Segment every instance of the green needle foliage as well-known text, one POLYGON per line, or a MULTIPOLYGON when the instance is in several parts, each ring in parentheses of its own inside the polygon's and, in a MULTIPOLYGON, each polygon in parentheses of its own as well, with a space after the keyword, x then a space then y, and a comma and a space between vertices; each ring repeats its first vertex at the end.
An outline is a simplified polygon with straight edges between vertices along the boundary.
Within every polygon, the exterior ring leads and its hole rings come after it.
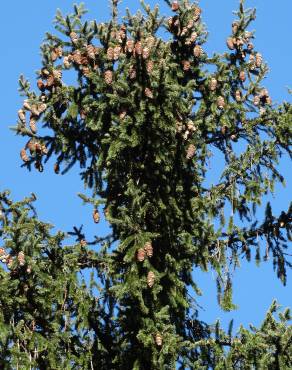
POLYGON ((2 237, 9 252, 9 270, 1 269, 1 360, 4 366, 45 369, 122 369, 147 370, 154 369, 288 369, 292 367, 292 337, 289 310, 282 312, 278 322, 273 315, 278 305, 274 302, 260 329, 240 329, 236 336, 221 329, 219 323, 210 325, 200 321, 195 296, 200 293, 193 272, 199 269, 216 271, 217 276, 218 302, 224 310, 233 310, 231 271, 240 265, 240 259, 272 260, 278 277, 286 284, 286 271, 290 266, 288 244, 291 239, 292 206, 276 217, 267 203, 265 218, 260 221, 257 211, 263 196, 272 192, 277 181, 285 181, 276 168, 282 155, 291 156, 292 106, 288 103, 275 105, 263 83, 268 67, 253 43, 254 33, 248 30, 256 12, 246 8, 241 0, 227 43, 228 51, 208 55, 204 50, 207 34, 198 4, 186 0, 166 1, 173 13, 169 18, 160 17, 158 6, 152 9, 142 1, 142 11, 132 16, 128 10, 123 18, 118 17, 117 0, 112 0, 112 14, 110 22, 101 24, 82 20, 85 10, 83 5, 75 5, 73 14, 66 16, 57 11, 55 25, 58 35, 47 34, 41 47, 42 63, 37 82, 39 92, 33 92, 24 77, 20 77, 20 91, 25 96, 15 131, 29 139, 20 154, 25 166, 42 171, 49 158, 56 158, 55 172, 64 174, 77 163, 81 169, 80 175, 86 187, 92 188, 92 198, 80 195, 84 202, 92 204, 94 221, 99 222, 101 207, 111 227, 111 234, 106 238, 97 238, 91 243, 102 245, 98 254, 90 251, 80 230, 75 227, 76 245, 63 246, 64 234, 51 235, 47 224, 41 223, 31 212, 31 200, 12 204, 5 192, 1 196, 3 220, 2 237), (79 276, 87 267, 94 270, 89 286, 79 276), (218 177, 212 174, 211 163, 223 168, 218 177))

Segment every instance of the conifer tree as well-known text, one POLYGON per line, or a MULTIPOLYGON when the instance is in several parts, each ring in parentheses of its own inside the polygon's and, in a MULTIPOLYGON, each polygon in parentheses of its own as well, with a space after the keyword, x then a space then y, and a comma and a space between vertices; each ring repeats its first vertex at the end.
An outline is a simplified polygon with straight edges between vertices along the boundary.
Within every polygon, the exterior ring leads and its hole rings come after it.
POLYGON ((18 113, 17 133, 29 139, 19 154, 26 167, 42 171, 50 158, 55 158, 54 172, 65 174, 76 163, 80 165, 82 181, 93 191, 91 197, 79 194, 83 201, 92 204, 94 222, 99 223, 102 210, 111 228, 108 238, 97 238, 90 243, 101 244, 100 252, 92 253, 81 231, 75 227, 76 245, 64 246, 64 233, 50 235, 49 225, 36 220, 30 199, 13 204, 6 193, 1 194, 2 220, 1 236, 4 241, 1 260, 8 266, 1 270, 1 321, 0 347, 3 366, 47 369, 132 369, 136 370, 163 369, 288 369, 292 367, 292 337, 289 309, 279 314, 279 321, 274 317, 279 305, 274 301, 260 328, 240 329, 236 335, 232 334, 232 322, 227 333, 219 325, 203 323, 194 302, 197 294, 201 294, 193 272, 199 269, 212 270, 217 274, 218 302, 224 310, 233 310, 231 268, 238 267, 240 258, 245 257, 249 262, 254 254, 257 263, 272 258, 277 276, 286 284, 286 271, 290 266, 288 244, 291 239, 292 207, 288 205, 279 215, 274 215, 270 204, 266 205, 265 219, 260 221, 257 215, 263 196, 274 190, 275 182, 285 180, 276 168, 281 157, 285 153, 291 157, 291 132, 292 108, 290 103, 273 104, 270 93, 262 83, 269 69, 256 47, 250 25, 255 19, 255 10, 245 8, 242 0, 223 53, 208 55, 204 49, 207 33, 199 4, 188 0, 166 1, 172 14, 169 18, 160 16, 158 7, 152 9, 142 1, 142 10, 133 16, 128 10, 123 18, 119 17, 117 0, 112 0, 112 15, 109 23, 83 22, 82 17, 86 11, 83 5, 75 5, 73 14, 64 17, 58 10, 55 21, 57 35, 48 33, 41 47, 42 63, 36 83, 38 92, 33 91, 25 77, 20 77, 20 89, 25 99, 18 113), (209 185, 210 161, 218 160, 217 152, 224 159, 224 169, 219 178, 209 185), (88 266, 95 270, 89 288, 77 274, 88 266), (75 72, 76 83, 66 84, 66 71, 75 72), (95 298, 93 287, 99 287, 99 296, 95 298), (164 29, 167 36, 159 37, 159 29, 164 29))

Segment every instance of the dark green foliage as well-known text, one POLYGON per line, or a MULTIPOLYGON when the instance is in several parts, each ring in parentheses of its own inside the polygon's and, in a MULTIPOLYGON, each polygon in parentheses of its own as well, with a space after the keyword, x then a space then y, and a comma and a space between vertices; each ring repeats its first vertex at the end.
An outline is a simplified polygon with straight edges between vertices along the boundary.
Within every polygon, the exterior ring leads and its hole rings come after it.
MULTIPOLYGON (((77 162, 82 167, 81 177, 87 187, 92 188, 92 198, 80 197, 97 209, 103 204, 106 217, 111 226, 112 234, 102 241, 104 246, 96 256, 90 255, 81 246, 61 247, 63 235, 49 236, 48 228, 32 217, 28 219, 33 237, 26 254, 40 261, 31 293, 38 305, 37 317, 53 329, 48 334, 43 327, 37 337, 45 337, 58 353, 47 347, 43 361, 52 361, 37 366, 51 368, 87 368, 110 369, 174 369, 179 359, 182 369, 290 368, 291 331, 287 328, 288 313, 282 315, 278 324, 269 312, 262 328, 251 332, 241 328, 237 337, 223 333, 218 324, 214 328, 200 321, 193 297, 188 293, 190 288, 200 294, 192 273, 195 268, 217 271, 218 301, 224 310, 233 310, 231 268, 239 266, 240 257, 261 261, 261 239, 266 240, 265 260, 271 255, 278 277, 286 283, 286 268, 290 266, 287 241, 291 239, 291 208, 275 217, 268 203, 264 221, 257 220, 256 209, 264 195, 273 190, 276 181, 285 182, 276 166, 283 153, 291 154, 291 127, 292 109, 290 104, 273 105, 269 92, 261 85, 268 68, 252 44, 254 35, 246 29, 255 18, 255 10, 245 10, 242 1, 228 43, 230 52, 208 56, 203 49, 207 35, 198 5, 179 0, 179 10, 167 20, 159 16, 158 7, 153 10, 143 3, 144 14, 126 15, 119 24, 116 1, 112 0, 112 18, 109 23, 83 22, 84 6, 74 6, 74 13, 65 17, 58 11, 55 24, 61 36, 48 34, 42 47, 43 65, 38 77, 39 94, 31 91, 29 83, 22 77, 19 88, 26 97, 16 129, 17 133, 30 138, 25 148, 31 155, 24 164, 30 168, 33 163, 40 172, 50 157, 56 157, 55 171, 65 173, 77 162), (91 292, 77 281, 81 258, 85 266, 95 266, 103 291, 103 302, 97 306, 91 292), (208 185, 210 162, 219 151, 224 162, 221 176, 208 185), (76 72, 76 84, 65 84, 67 68, 76 72), (35 126, 37 121, 50 131, 52 135, 38 133, 35 126), (158 38, 157 32, 162 26, 167 32, 167 39, 158 38), (26 111, 30 112, 30 130, 26 126, 23 117, 26 111), (150 243, 153 248, 153 256, 145 249, 150 243), (156 339, 159 333, 162 343, 156 339)), ((13 327, 36 319, 30 309, 23 306, 19 323, 3 317, 9 334, 13 327)), ((6 337, 5 361, 18 356, 17 337, 6 337), (17 355, 11 352, 9 342, 16 348, 17 355)), ((19 291, 9 291, 8 297, 27 298, 19 291)), ((75 229, 74 234, 81 243, 81 231, 75 229)), ((16 221, 23 225, 27 215, 16 221)), ((12 223, 10 232, 19 233, 12 223)), ((25 279, 32 279, 25 273, 25 279)))

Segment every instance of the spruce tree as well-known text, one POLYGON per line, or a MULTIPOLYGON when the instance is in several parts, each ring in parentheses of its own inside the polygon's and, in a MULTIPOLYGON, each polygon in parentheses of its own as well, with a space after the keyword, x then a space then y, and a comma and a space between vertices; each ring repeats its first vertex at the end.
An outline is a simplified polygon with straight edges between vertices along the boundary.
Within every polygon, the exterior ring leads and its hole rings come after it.
POLYGON ((18 113, 17 133, 29 139, 20 153, 24 166, 42 171, 50 158, 55 158, 54 172, 64 174, 76 164, 80 165, 82 182, 93 191, 90 197, 80 194, 81 200, 92 205, 94 223, 98 223, 103 213, 111 228, 110 236, 89 241, 77 227, 71 234, 77 238, 74 245, 65 245, 65 233, 51 234, 49 225, 38 220, 31 205, 35 197, 13 204, 7 192, 0 194, 2 217, 1 237, 4 241, 0 259, 7 266, 1 269, 0 353, 3 368, 71 369, 132 369, 136 370, 165 369, 288 369, 292 367, 292 335, 289 310, 279 313, 279 320, 274 317, 279 305, 274 301, 260 328, 241 329, 234 336, 231 325, 226 333, 218 323, 209 324, 202 321, 194 301, 197 294, 201 294, 194 275, 197 270, 213 270, 217 275, 218 302, 224 310, 233 310, 231 268, 238 267, 241 258, 260 260, 272 259, 277 276, 286 284, 286 270, 292 266, 289 258, 292 206, 275 216, 268 202, 264 219, 260 221, 257 211, 262 206, 262 197, 272 191, 276 182, 285 182, 277 167, 282 154, 291 155, 292 108, 290 103, 273 104, 270 93, 262 83, 269 69, 256 47, 250 25, 255 19, 255 10, 245 8, 241 0, 224 52, 207 55, 204 48, 208 35, 198 3, 186 0, 166 1, 172 14, 169 18, 160 16, 158 7, 152 9, 142 1, 142 11, 132 16, 128 10, 123 18, 119 17, 117 0, 112 0, 112 14, 109 22, 100 24, 81 20, 86 11, 83 5, 74 5, 74 13, 64 16, 58 10, 55 21, 57 35, 48 33, 41 47, 42 63, 36 83, 39 92, 32 91, 25 77, 20 77, 20 89, 25 99, 18 113), (210 157, 223 158, 224 170, 211 186, 208 181, 210 157), (95 272, 88 283, 80 279, 79 273, 90 266, 95 272), (67 71, 77 79, 74 83, 65 83, 67 71), (91 250, 92 244, 101 245, 98 253, 91 250))

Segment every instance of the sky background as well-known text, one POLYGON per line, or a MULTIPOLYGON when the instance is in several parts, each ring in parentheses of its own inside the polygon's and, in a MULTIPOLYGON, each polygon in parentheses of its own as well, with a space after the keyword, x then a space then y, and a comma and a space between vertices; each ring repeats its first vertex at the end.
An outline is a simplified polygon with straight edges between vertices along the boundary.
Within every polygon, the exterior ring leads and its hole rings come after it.
MULTIPOLYGON (((53 174, 53 158, 42 174, 35 171, 29 172, 21 166, 19 151, 26 141, 22 137, 17 137, 7 127, 14 125, 17 119, 17 111, 21 106, 22 99, 18 95, 18 78, 21 73, 31 80, 33 88, 35 88, 35 72, 40 66, 39 46, 43 39, 46 31, 54 31, 52 22, 57 8, 61 9, 63 13, 71 12, 73 1, 63 0, 38 1, 34 0, 19 1, 12 0, 1 3, 1 13, 0 32, 1 36, 0 65, 1 76, 0 93, 0 157, 1 165, 0 190, 11 189, 13 198, 18 200, 33 192, 38 196, 36 204, 39 217, 44 221, 50 222, 58 229, 70 231, 74 225, 84 225, 84 230, 89 236, 107 233, 107 228, 104 220, 98 225, 93 224, 91 216, 91 207, 82 205, 81 201, 77 196, 77 192, 85 192, 76 167, 64 176, 53 174)), ((257 268, 254 263, 243 263, 241 269, 234 273, 234 301, 239 307, 237 311, 225 313, 217 306, 215 276, 211 273, 202 273, 196 270, 193 276, 204 293, 197 301, 202 307, 199 317, 211 324, 219 317, 225 328, 230 320, 234 317, 234 329, 238 328, 241 322, 246 327, 250 322, 259 325, 266 311, 275 297, 282 306, 292 306, 292 273, 288 271, 288 282, 285 288, 276 277, 271 263, 263 263, 257 268)), ((290 99, 286 87, 292 87, 292 69, 291 26, 292 0, 282 0, 275 3, 262 0, 249 0, 246 5, 258 8, 258 18, 251 28, 256 30, 256 46, 270 66, 270 73, 265 84, 270 92, 274 102, 290 99)), ((238 0, 200 0, 203 11, 203 19, 210 33, 208 43, 204 48, 208 53, 226 51, 225 41, 229 34, 233 18, 232 11, 238 7, 238 0)), ((269 197, 276 212, 286 208, 290 198, 292 179, 291 163, 285 157, 278 166, 286 178, 287 188, 277 185, 274 197, 269 197)), ((90 12, 87 17, 101 21, 107 21, 109 13, 108 0, 87 0, 85 3, 90 12)), ((139 0, 125 0, 120 5, 121 10, 128 6, 133 12, 139 8, 139 0)), ((158 3, 163 13, 167 10, 164 1, 149 1, 150 6, 158 3)))

